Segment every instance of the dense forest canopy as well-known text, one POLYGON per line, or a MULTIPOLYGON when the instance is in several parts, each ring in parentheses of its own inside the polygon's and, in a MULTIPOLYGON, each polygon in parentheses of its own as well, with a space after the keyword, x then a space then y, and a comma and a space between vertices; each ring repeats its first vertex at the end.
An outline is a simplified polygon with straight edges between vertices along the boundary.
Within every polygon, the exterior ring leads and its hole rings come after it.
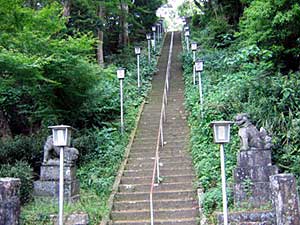
POLYGON ((101 76, 101 72, 95 62, 101 65, 107 60, 112 59, 112 54, 120 52, 123 48, 129 46, 130 41, 136 41, 143 40, 146 32, 150 30, 151 26, 156 20, 155 11, 163 3, 159 1, 113 1, 73 0, 57 1, 53 0, 37 1, 14 0, 9 2, 0 0, 1 31, 0 38, 1 103, 0 118, 1 136, 9 136, 17 134, 29 134, 40 128, 43 122, 51 121, 68 123, 77 127, 83 127, 82 108, 87 101, 101 76))

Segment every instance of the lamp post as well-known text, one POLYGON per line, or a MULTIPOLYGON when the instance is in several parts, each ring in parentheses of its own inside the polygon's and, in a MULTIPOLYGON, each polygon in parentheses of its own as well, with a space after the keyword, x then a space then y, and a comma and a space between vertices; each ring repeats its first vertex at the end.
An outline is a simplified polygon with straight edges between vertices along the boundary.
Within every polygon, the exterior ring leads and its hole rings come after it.
POLYGON ((125 133, 124 132, 124 121, 123 104, 123 81, 125 77, 125 69, 123 68, 119 68, 117 71, 117 78, 119 79, 120 83, 120 100, 121 116, 121 134, 125 133))
POLYGON ((203 98, 202 83, 201 72, 203 71, 203 67, 204 61, 199 59, 198 58, 195 62, 195 70, 198 74, 198 81, 199 91, 200 103, 202 115, 203 117, 203 98))
POLYGON ((157 38, 159 43, 161 40, 161 24, 159 21, 156 26, 157 26, 157 31, 158 37, 157 38))
POLYGON ((190 34, 189 30, 187 30, 185 31, 186 43, 187 50, 189 53, 189 38, 190 34))
POLYGON ((154 52, 156 49, 156 26, 152 26, 153 37, 154 43, 153 42, 154 52))
POLYGON ((147 35, 146 33, 146 37, 148 44, 148 62, 150 66, 151 63, 151 35, 149 32, 147 35))
POLYGON ((59 225, 63 225, 63 215, 64 195, 64 147, 69 146, 70 146, 71 134, 72 128, 69 126, 63 125, 59 125, 57 126, 49 126, 50 129, 52 129, 53 141, 53 145, 59 147, 60 147, 60 156, 59 183, 59 225))
POLYGON ((220 144, 220 152, 221 168, 222 188, 223 209, 223 215, 224 225, 228 225, 228 214, 227 203, 226 184, 225 163, 224 145, 225 143, 229 143, 230 139, 230 125, 234 123, 230 121, 212 121, 211 125, 213 129, 214 139, 215 144, 220 144))
POLYGON ((141 85, 140 76, 140 60, 141 48, 137 46, 135 48, 135 53, 137 57, 137 75, 138 91, 140 92, 141 85))
POLYGON ((197 44, 198 43, 195 42, 191 43, 191 49, 193 53, 193 83, 195 86, 196 82, 196 77, 195 64, 196 58, 197 44))

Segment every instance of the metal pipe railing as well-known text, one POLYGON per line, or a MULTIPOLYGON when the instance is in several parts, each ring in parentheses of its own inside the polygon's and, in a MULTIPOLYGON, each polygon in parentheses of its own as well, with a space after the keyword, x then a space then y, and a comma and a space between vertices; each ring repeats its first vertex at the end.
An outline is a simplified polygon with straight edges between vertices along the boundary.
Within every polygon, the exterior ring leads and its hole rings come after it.
POLYGON ((167 66, 166 75, 163 94, 162 103, 161 109, 159 126, 157 138, 155 157, 153 170, 152 181, 150 191, 150 209, 151 225, 154 225, 154 216, 153 197, 153 193, 155 182, 155 177, 158 185, 160 181, 160 177, 159 158, 159 148, 164 146, 163 124, 166 120, 166 106, 168 102, 169 83, 170 75, 170 69, 172 57, 173 48, 174 32, 172 32, 169 50, 168 62, 167 66))

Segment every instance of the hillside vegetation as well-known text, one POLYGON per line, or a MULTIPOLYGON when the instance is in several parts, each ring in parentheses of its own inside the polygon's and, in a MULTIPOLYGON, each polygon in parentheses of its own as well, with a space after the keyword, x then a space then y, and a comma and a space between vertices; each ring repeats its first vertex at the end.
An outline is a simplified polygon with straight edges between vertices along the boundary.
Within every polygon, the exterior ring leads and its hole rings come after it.
MULTIPOLYGON (((192 85, 192 54, 183 53, 186 88, 186 107, 189 112, 189 122, 191 126, 191 142, 193 158, 199 178, 199 184, 205 189, 204 204, 204 209, 213 224, 212 213, 216 210, 220 210, 222 202, 221 194, 220 167, 218 146, 213 144, 212 131, 209 125, 213 120, 233 120, 235 115, 242 112, 248 113, 257 127, 265 127, 273 138, 273 162, 279 166, 281 172, 290 172, 295 174, 299 180, 300 144, 299 140, 300 120, 299 106, 300 100, 299 60, 300 52, 300 2, 295 0, 280 0, 218 1, 211 0, 201 4, 195 1, 197 8, 189 19, 193 41, 197 41, 200 46, 198 57, 205 60, 203 76, 204 94, 204 110, 202 119, 199 104, 199 93, 197 87, 192 85), (199 8, 202 13, 195 13, 199 8)), ((226 152, 226 165, 229 188, 232 181, 232 170, 236 164, 236 154, 239 149, 239 141, 237 135, 237 130, 235 126, 231 132, 233 136, 230 144, 225 146, 226 152)), ((188 13, 184 9, 188 7, 182 7, 182 13, 188 13)))

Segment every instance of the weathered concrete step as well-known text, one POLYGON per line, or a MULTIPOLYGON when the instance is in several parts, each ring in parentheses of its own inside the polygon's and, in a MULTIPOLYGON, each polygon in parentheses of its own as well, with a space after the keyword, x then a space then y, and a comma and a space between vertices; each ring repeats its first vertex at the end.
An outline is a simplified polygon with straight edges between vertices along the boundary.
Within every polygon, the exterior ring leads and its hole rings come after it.
MULTIPOLYGON (((154 187, 155 192, 158 191, 173 191, 185 189, 191 189, 193 186, 192 182, 187 182, 181 183, 181 182, 179 183, 163 183, 159 185, 154 187)), ((119 187, 119 191, 122 192, 128 192, 132 193, 137 192, 145 192, 150 191, 151 184, 138 184, 134 185, 128 184, 130 185, 120 185, 119 187)))
MULTIPOLYGON (((193 161, 192 160, 190 156, 178 156, 172 157, 174 156, 168 156, 160 155, 160 160, 167 161, 179 162, 183 160, 189 160, 193 161)), ((152 158, 146 157, 141 157, 137 158, 137 157, 135 158, 130 158, 128 159, 128 163, 134 162, 138 162, 137 163, 142 161, 146 162, 150 161, 154 161, 155 157, 150 157, 152 158)))
MULTIPOLYGON (((188 142, 188 140, 187 136, 183 136, 183 135, 178 136, 178 138, 175 134, 167 137, 164 137, 164 141, 168 144, 173 143, 175 144, 184 142, 188 142)), ((133 143, 134 144, 152 145, 156 145, 157 139, 150 139, 140 138, 136 138, 133 143)))
MULTIPOLYGON (((161 200, 180 199, 189 199, 196 196, 196 194, 194 190, 188 189, 189 190, 185 190, 167 191, 155 192, 153 195, 153 199, 156 200, 161 200)), ((145 192, 127 193, 120 192, 116 194, 116 201, 132 201, 145 200, 149 200, 149 192, 145 192)))
MULTIPOLYGON (((159 153, 160 156, 163 157, 171 157, 180 156, 184 157, 185 156, 189 156, 189 153, 185 150, 183 150, 180 148, 176 149, 170 150, 161 150, 159 153)), ((135 149, 133 152, 132 150, 129 157, 133 158, 148 157, 154 157, 155 155, 155 151, 151 150, 152 151, 146 151, 135 149)))
MULTIPOLYGON (((164 148, 168 147, 169 148, 178 148, 176 147, 182 148, 186 147, 187 141, 170 142, 166 142, 168 141, 164 142, 164 148)), ((145 143, 147 144, 139 143, 135 143, 131 146, 134 148, 145 149, 154 149, 152 150, 156 149, 156 142, 155 144, 145 143)))
MULTIPOLYGON (((196 208, 176 208, 174 209, 170 209, 166 210, 160 209, 162 210, 155 210, 155 218, 158 220, 163 219, 167 219, 172 218, 173 220, 177 219, 190 218, 197 217, 198 213, 196 208)), ((113 211, 111 214, 111 218, 116 221, 119 220, 132 220, 132 218, 135 218, 135 220, 146 220, 150 218, 150 211, 149 209, 147 210, 125 211, 113 211)))
MULTIPOLYGON (((178 219, 174 220, 170 219, 166 220, 155 220, 155 225, 197 225, 199 224, 199 220, 196 218, 188 218, 186 219, 178 219)), ((150 220, 142 220, 138 221, 117 221, 112 224, 114 225, 151 225, 150 220)))
MULTIPOLYGON (((194 208, 198 206, 198 202, 195 200, 191 198, 192 199, 182 199, 162 200, 158 200, 153 202, 153 205, 155 209, 165 209, 180 208, 178 207, 185 208, 194 208)), ((151 203, 147 200, 143 200, 142 201, 138 201, 118 202, 114 202, 114 210, 134 210, 149 209, 151 203)))
MULTIPOLYGON (((157 137, 135 137, 134 141, 145 141, 149 142, 154 141, 156 142, 157 141, 157 137)), ((165 136, 165 138, 184 139, 186 139, 190 137, 187 135, 173 135, 171 136, 165 136)))
MULTIPOLYGON (((189 169, 181 169, 179 170, 175 168, 168 169, 160 168, 160 172, 162 176, 180 175, 181 174, 189 174, 194 175, 194 174, 193 170, 189 169)), ((147 170, 143 169, 138 169, 140 170, 125 170, 123 174, 124 177, 134 177, 151 176, 153 172, 153 170, 151 169, 147 170)))
MULTIPOLYGON (((165 162, 161 160, 160 163, 160 167, 166 169, 170 169, 174 168, 181 169, 188 169, 192 168, 192 164, 190 160, 187 160, 179 162, 165 162)), ((128 163, 125 168, 126 169, 153 169, 154 163, 153 165, 153 161, 151 162, 146 162, 132 163, 128 163)))
MULTIPOLYGON (((190 174, 184 174, 180 175, 177 175, 165 177, 166 176, 161 176, 162 180, 162 183, 166 183, 189 182, 195 179, 195 176, 190 174)), ((121 180, 121 184, 129 184, 133 185, 138 184, 151 184, 152 180, 152 174, 151 176, 137 177, 122 177, 121 180)))
MULTIPOLYGON (((176 131, 173 129, 168 130, 164 129, 164 136, 177 135, 187 135, 189 134, 189 130, 188 129, 176 130, 176 131)), ((142 130, 138 130, 137 133, 137 137, 140 138, 140 137, 142 138, 153 137, 157 137, 157 135, 158 129, 157 132, 150 131, 146 130, 140 131, 142 130)))

